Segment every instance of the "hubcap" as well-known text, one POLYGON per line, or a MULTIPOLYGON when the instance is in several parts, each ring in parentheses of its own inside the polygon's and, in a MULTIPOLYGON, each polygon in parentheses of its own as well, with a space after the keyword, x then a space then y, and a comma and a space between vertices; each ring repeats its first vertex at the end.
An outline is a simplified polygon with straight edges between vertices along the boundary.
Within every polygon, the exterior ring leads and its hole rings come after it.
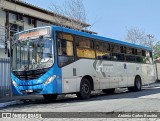
POLYGON ((88 94, 89 92, 89 86, 86 84, 85 83, 82 87, 82 90, 84 94, 88 94))

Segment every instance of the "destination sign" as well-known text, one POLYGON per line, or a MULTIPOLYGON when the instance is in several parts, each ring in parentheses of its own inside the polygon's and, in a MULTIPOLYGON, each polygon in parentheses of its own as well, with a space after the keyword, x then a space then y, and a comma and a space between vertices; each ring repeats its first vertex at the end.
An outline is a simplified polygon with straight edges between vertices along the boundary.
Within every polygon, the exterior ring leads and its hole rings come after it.
POLYGON ((50 28, 40 28, 42 29, 38 29, 32 30, 22 33, 19 34, 18 39, 26 39, 32 37, 36 37, 44 35, 49 35, 50 33, 50 28))

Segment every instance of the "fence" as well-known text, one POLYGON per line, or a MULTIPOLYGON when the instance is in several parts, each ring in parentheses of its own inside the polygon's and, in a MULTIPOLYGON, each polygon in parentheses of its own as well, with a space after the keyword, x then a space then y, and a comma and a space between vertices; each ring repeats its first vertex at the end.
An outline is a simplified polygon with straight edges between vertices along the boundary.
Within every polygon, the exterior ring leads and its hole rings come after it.
POLYGON ((0 58, 0 97, 9 96, 13 95, 12 94, 11 90, 11 86, 10 71, 10 59, 8 59, 0 58))

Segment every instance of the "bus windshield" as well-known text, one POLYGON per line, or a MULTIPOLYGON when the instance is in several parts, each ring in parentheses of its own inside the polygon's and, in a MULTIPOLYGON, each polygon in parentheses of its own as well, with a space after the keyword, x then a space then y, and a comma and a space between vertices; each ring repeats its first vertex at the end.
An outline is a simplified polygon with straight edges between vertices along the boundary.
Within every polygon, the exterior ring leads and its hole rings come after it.
POLYGON ((33 70, 45 68, 48 68, 52 66, 54 62, 53 51, 53 41, 52 39, 47 37, 48 38, 43 37, 45 38, 29 39, 22 41, 24 40, 19 40, 14 43, 12 47, 13 51, 12 64, 12 70, 15 71, 22 71, 33 70))

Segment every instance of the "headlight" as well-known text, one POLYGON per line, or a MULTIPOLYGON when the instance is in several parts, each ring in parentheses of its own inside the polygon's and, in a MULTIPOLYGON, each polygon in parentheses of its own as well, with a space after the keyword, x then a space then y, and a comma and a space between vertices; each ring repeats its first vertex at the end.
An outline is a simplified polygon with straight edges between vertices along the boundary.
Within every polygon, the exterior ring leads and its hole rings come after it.
POLYGON ((44 85, 46 85, 52 82, 56 77, 56 75, 53 76, 48 78, 44 83, 44 85))
POLYGON ((12 84, 16 87, 18 86, 16 82, 12 80, 12 84))

